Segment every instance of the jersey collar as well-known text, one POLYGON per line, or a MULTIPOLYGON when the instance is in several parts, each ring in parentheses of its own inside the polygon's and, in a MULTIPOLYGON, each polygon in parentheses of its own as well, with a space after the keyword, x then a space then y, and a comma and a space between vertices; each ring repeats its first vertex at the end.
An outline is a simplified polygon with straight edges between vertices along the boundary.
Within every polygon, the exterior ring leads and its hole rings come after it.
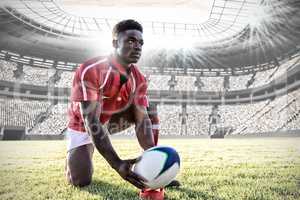
POLYGON ((121 74, 127 76, 131 73, 132 68, 134 67, 134 64, 130 64, 129 70, 130 72, 128 75, 125 68, 125 67, 118 62, 115 56, 112 55, 110 59, 111 63, 115 69, 116 68, 119 72, 121 74))

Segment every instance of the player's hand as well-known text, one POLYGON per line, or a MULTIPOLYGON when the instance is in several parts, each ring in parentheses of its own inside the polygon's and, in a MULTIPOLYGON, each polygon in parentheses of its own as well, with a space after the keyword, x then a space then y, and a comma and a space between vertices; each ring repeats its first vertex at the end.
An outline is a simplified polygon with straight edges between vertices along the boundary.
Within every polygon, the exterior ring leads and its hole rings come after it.
POLYGON ((119 165, 117 169, 116 170, 123 179, 129 182, 138 188, 141 189, 145 188, 146 185, 145 184, 146 180, 142 177, 132 171, 132 167, 135 163, 139 161, 140 158, 135 158, 137 159, 122 160, 119 165))

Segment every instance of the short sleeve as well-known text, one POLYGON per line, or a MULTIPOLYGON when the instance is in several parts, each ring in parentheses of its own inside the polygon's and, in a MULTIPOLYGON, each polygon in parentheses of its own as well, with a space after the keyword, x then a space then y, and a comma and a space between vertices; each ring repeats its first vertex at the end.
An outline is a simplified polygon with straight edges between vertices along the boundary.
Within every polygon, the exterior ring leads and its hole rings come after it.
POLYGON ((100 76, 102 76, 98 73, 97 72, 96 67, 86 67, 80 66, 76 73, 74 77, 71 94, 71 99, 74 101, 95 101, 99 99, 100 76))

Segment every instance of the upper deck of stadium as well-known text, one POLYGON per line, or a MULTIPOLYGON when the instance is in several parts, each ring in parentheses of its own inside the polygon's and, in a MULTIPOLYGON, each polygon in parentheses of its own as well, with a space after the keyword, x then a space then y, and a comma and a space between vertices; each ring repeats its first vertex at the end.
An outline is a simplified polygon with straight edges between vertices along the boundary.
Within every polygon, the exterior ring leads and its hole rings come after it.
MULTIPOLYGON (((157 42, 161 45, 145 45, 144 55, 139 63, 144 71, 153 74, 166 74, 170 73, 209 76, 218 76, 242 74, 247 74, 276 67, 278 62, 299 52, 300 41, 299 10, 300 4, 295 0, 279 1, 275 0, 269 1, 247 0, 213 0, 206 20, 194 19, 194 21, 182 22, 140 20, 144 27, 147 38, 146 43, 153 43, 157 42)), ((51 63, 63 62, 66 70, 73 70, 76 65, 93 56, 107 54, 109 50, 111 27, 121 19, 105 17, 85 17, 72 13, 65 9, 63 2, 72 3, 72 1, 40 0, 11 0, 2 2, 0 13, 1 20, 0 37, 0 50, 15 52, 22 59, 30 57, 53 61, 51 63)), ((163 1, 166 5, 168 5, 168 1, 163 1)), ((79 3, 73 0, 73 4, 79 3)), ((197 6, 195 3, 190 6, 197 6)))

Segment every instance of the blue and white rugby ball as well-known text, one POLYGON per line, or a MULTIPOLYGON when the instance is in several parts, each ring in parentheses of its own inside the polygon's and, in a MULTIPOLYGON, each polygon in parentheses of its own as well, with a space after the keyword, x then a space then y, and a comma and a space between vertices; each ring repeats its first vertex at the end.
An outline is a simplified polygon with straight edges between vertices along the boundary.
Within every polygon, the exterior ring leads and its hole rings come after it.
POLYGON ((174 148, 166 146, 155 146, 143 152, 141 159, 138 163, 135 164, 133 171, 138 174, 145 178, 147 181, 145 184, 151 189, 155 189, 162 188, 171 182, 175 178, 179 171, 180 167, 180 159, 179 155, 174 148))

